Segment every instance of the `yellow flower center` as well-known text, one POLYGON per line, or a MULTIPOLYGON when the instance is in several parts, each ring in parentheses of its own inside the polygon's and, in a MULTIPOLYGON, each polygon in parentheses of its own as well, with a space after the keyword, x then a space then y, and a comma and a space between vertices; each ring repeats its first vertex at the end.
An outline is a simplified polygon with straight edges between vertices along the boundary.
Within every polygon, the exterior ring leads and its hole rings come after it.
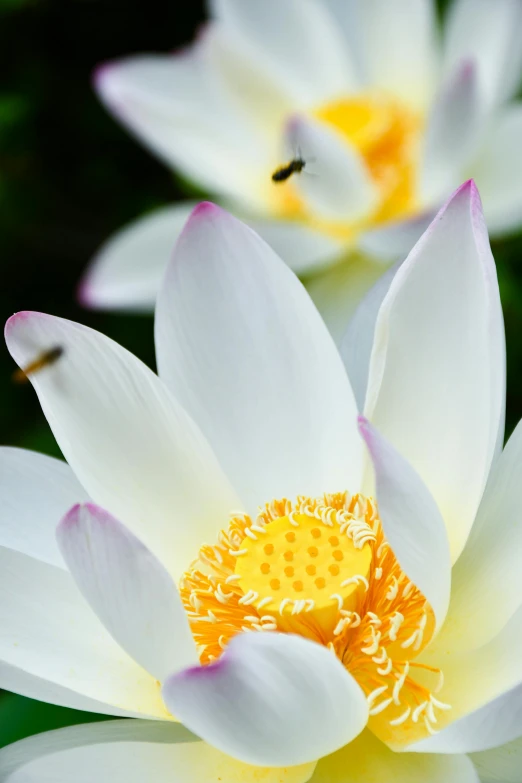
POLYGON ((434 732, 438 711, 450 708, 434 696, 442 685, 442 671, 416 661, 433 634, 435 623, 430 605, 402 571, 385 538, 375 502, 363 496, 341 493, 314 499, 298 497, 295 504, 285 499, 267 504, 254 520, 243 514, 234 515, 227 530, 220 533, 217 544, 202 546, 198 558, 181 579, 180 590, 203 665, 216 660, 237 633, 274 631, 300 634, 331 649, 367 694, 370 712, 369 728, 384 742, 399 747, 434 732))
POLYGON ((366 583, 371 561, 371 548, 365 542, 373 537, 366 524, 355 545, 353 537, 346 534, 347 522, 340 526, 338 522, 338 512, 328 508, 329 518, 318 519, 312 514, 291 512, 268 523, 250 528, 244 542, 243 555, 237 558, 235 573, 239 578, 236 583, 250 599, 269 613, 277 612, 280 618, 279 625, 290 631, 299 632, 302 624, 301 613, 306 613, 306 624, 313 623, 323 630, 334 631, 339 607, 355 609, 358 603, 358 594, 366 583))
MULTIPOLYGON (((412 215, 418 210, 417 183, 420 145, 424 123, 422 117, 415 113, 406 105, 385 95, 371 94, 333 101, 313 111, 314 117, 335 130, 360 153, 380 197, 377 209, 363 220, 356 223, 350 222, 324 221, 309 213, 297 192, 293 178, 281 184, 272 184, 272 192, 276 211, 282 218, 303 220, 336 237, 353 240, 360 231, 392 220, 405 218, 412 215)), ((306 171, 294 176, 306 176, 306 171)), ((312 171, 313 163, 308 168, 312 171)))

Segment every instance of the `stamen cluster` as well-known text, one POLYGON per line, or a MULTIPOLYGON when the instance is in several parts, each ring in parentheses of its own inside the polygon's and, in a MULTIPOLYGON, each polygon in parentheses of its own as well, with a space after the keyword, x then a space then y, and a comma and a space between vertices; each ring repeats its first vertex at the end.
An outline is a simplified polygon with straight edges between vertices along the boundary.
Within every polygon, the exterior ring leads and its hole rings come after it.
POLYGON ((424 597, 402 571, 384 535, 375 501, 364 496, 339 493, 316 498, 298 497, 296 501, 275 500, 260 509, 255 520, 240 512, 233 514, 228 528, 220 533, 216 545, 202 545, 197 559, 181 579, 180 590, 203 665, 215 661, 237 633, 274 631, 298 633, 330 648, 360 685, 368 697, 371 730, 390 744, 436 732, 437 711, 451 708, 434 697, 443 684, 442 671, 416 661, 434 632, 434 614, 424 597))

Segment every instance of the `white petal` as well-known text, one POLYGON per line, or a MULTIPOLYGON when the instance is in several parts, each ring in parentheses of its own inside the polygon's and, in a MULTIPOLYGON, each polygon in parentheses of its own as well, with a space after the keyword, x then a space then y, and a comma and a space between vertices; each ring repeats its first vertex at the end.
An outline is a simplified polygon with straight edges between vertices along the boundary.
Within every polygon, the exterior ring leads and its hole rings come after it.
POLYGON ((304 116, 295 116, 288 122, 286 130, 288 146, 299 151, 305 161, 309 161, 303 172, 295 178, 295 186, 307 206, 311 212, 326 220, 339 221, 355 221, 368 216, 378 205, 379 196, 363 159, 355 148, 337 132, 320 122, 304 116))
POLYGON ((43 351, 59 344, 65 350, 58 362, 31 377, 46 416, 63 453, 93 500, 126 523, 177 577, 195 557, 204 540, 212 540, 238 502, 201 433, 158 378, 141 362, 111 340, 93 330, 65 320, 34 313, 20 313, 10 319, 6 328, 6 338, 11 355, 24 367, 43 351))
MULTIPOLYGON (((111 712, 110 706, 116 707, 116 713, 142 714, 149 717, 167 718, 156 681, 125 654, 111 638, 81 596, 69 574, 61 569, 8 549, 0 548, 0 660, 16 671, 3 671, 8 688, 22 684, 25 694, 37 699, 46 699, 52 689, 48 683, 58 686, 58 691, 52 699, 69 706, 79 706, 77 694, 105 704, 104 712, 111 712), (17 670, 32 676, 22 680, 17 670), (70 702, 66 690, 74 692, 70 702)), ((94 709, 87 704, 82 704, 83 709, 94 709)))
POLYGON ((456 64, 465 59, 474 59, 478 66, 481 91, 488 103, 499 103, 512 95, 517 89, 520 80, 522 61, 522 49, 519 44, 522 33, 522 6, 518 0, 497 0, 493 3, 489 0, 454 0, 450 7, 449 18, 446 26, 444 64, 445 72, 450 73, 456 64))
POLYGON ((125 651, 160 682, 172 671, 196 664, 199 660, 185 611, 172 578, 161 564, 147 548, 121 524, 102 509, 92 504, 76 505, 64 518, 58 527, 57 538, 64 559, 79 589, 109 633, 125 651))
POLYGON ((434 650, 429 646, 422 662, 437 660, 443 668, 444 686, 436 697, 453 708, 449 711, 439 712, 437 726, 439 734, 408 747, 408 750, 427 752, 470 752, 483 750, 508 742, 522 735, 522 659, 520 653, 522 642, 522 609, 519 609, 495 638, 476 650, 453 654, 448 644, 443 645, 442 638, 435 639, 434 650))
POLYGON ((447 525, 453 560, 462 551, 478 507, 503 425, 505 385, 505 356, 503 326, 496 273, 483 219, 479 197, 473 183, 466 183, 452 197, 398 271, 383 302, 376 324, 365 411, 367 417, 410 463, 420 475, 438 504, 447 525))
POLYGON ((366 75, 365 53, 364 48, 365 43, 362 39, 361 28, 362 23, 361 10, 365 6, 358 0, 322 0, 322 5, 326 7, 338 26, 344 38, 354 64, 356 76, 363 87, 366 75))
POLYGON ((469 753, 488 749, 511 741, 522 735, 522 684, 519 685, 472 713, 451 724, 441 732, 409 748, 412 751, 434 753, 469 753))
POLYGON ((347 259, 340 262, 323 271, 305 278, 304 282, 308 292, 337 344, 341 342, 350 321, 360 303, 363 298, 384 272, 385 268, 381 263, 375 263, 366 256, 352 253, 347 259))
POLYGON ((309 765, 287 769, 270 769, 248 766, 229 757, 201 741, 181 725, 138 721, 112 721, 101 723, 76 726, 31 737, 16 743, 0 751, 0 779, 6 783, 71 783, 143 783, 148 780, 157 783, 256 783, 307 783, 314 766, 309 765))
POLYGON ((98 69, 95 78, 95 86, 99 96, 108 109, 147 146, 169 165, 179 168, 186 176, 199 182, 201 186, 242 200, 254 206, 264 202, 255 187, 261 173, 270 168, 258 136, 252 127, 218 89, 200 54, 204 49, 204 38, 202 43, 179 55, 144 55, 129 58, 107 64, 98 69))
POLYGON ((302 87, 294 81, 287 71, 282 72, 277 63, 259 51, 234 26, 215 21, 206 25, 202 50, 208 77, 214 79, 232 105, 245 117, 245 121, 255 125, 257 134, 273 145, 286 118, 300 102, 302 95, 302 87))
POLYGON ((522 768, 522 737, 511 742, 489 750, 476 753, 471 755, 472 760, 479 773, 480 779, 483 783, 519 783, 520 779, 520 771, 522 768))
POLYGON ((197 208, 182 234, 159 297, 156 318, 157 361, 161 377, 202 428, 249 509, 254 512, 258 505, 277 497, 293 497, 298 494, 312 495, 358 484, 361 472, 362 450, 357 442, 355 401, 339 354, 325 327, 298 279, 255 233, 220 208, 207 204, 197 208))
POLYGON ((153 312, 158 290, 168 262, 180 232, 195 204, 191 202, 184 202, 173 206, 164 207, 142 217, 119 230, 99 249, 86 272, 80 286, 79 299, 84 306, 97 309, 110 309, 153 312))
POLYGON ((422 202, 430 204, 441 202, 460 180, 460 173, 474 156, 482 129, 483 108, 479 91, 477 66, 473 60, 459 63, 443 85, 429 117, 425 140, 419 185, 422 202))
POLYGON ((0 447, 0 545, 16 550, 53 565, 63 567, 63 562, 55 540, 56 525, 64 514, 73 504, 87 500, 87 494, 65 462, 38 453, 16 448, 0 447))
POLYGON ((384 532, 403 571, 423 594, 433 609, 438 627, 442 624, 449 604, 451 577, 451 568, 448 537, 444 523, 436 504, 420 477, 408 463, 364 417, 360 417, 360 430, 369 450, 375 474, 376 494, 384 532))
POLYGON ((392 93, 422 111, 431 101, 438 66, 435 13, 433 0, 354 0, 345 2, 342 12, 344 29, 349 29, 350 40, 355 43, 365 82, 369 85, 392 93))
POLYGON ((298 275, 316 271, 322 272, 324 268, 336 261, 344 252, 344 243, 319 230, 314 229, 306 224, 289 221, 269 220, 247 220, 247 224, 267 242, 280 258, 298 275))
POLYGON ((386 270, 363 298, 350 320, 347 328, 339 344, 340 353, 345 365, 355 396, 359 410, 363 411, 366 394, 371 353, 373 346, 376 320, 382 303, 401 262, 398 263, 386 270))
POLYGON ((212 0, 213 14, 246 40, 255 52, 269 64, 276 66, 282 83, 290 85, 294 94, 303 104, 314 105, 353 91, 357 83, 347 49, 334 21, 322 6, 312 0, 287 0, 283 3, 278 0, 251 0, 247 4, 241 0, 212 0))
POLYGON ((428 227, 436 215, 436 211, 428 210, 416 215, 412 218, 400 221, 391 221, 371 230, 366 231, 359 240, 358 245, 360 250, 377 260, 388 262, 398 259, 404 259, 428 227))
POLYGON ((479 783, 477 775, 470 760, 464 755, 447 756, 435 755, 420 755, 394 752, 367 730, 351 743, 330 756, 320 760, 309 783, 479 783))
POLYGON ((522 603, 522 527, 519 523, 522 504, 522 489, 520 478, 522 471, 522 423, 519 423, 500 458, 496 461, 466 547, 453 569, 452 580, 452 597, 448 617, 440 638, 440 644, 446 648, 471 649, 487 642, 499 632, 522 603))
POLYGON ((324 647, 299 636, 265 632, 240 634, 233 639, 219 661, 206 667, 197 667, 172 676, 163 687, 164 701, 182 722, 211 744, 234 757, 251 764, 284 766, 306 763, 336 750, 349 742, 363 730, 368 716, 368 706, 362 690, 334 654, 324 647))
POLYGON ((46 703, 83 711, 125 717, 143 717, 138 710, 134 711, 119 708, 104 702, 95 700, 63 686, 37 676, 15 666, 0 661, 0 688, 31 699, 35 699, 46 703))
POLYGON ((504 109, 495 119, 483 148, 478 155, 473 170, 483 198, 485 215, 491 233, 497 235, 509 233, 522 223, 522 103, 517 103, 504 109))

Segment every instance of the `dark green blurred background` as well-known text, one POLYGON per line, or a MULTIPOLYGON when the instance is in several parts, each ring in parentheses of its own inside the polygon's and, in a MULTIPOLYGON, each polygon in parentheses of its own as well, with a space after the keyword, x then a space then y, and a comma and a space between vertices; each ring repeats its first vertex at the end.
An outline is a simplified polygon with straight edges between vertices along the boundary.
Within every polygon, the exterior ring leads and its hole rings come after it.
MULTIPOLYGON (((167 51, 188 42, 204 17, 203 0, 8 0, 0 0, 0 261, 1 265, 0 322, 19 309, 34 309, 78 320, 110 335, 153 367, 152 318, 91 313, 78 307, 74 294, 81 272, 97 247, 111 232, 144 211, 186 195, 183 186, 109 118, 96 101, 90 85, 91 72, 100 61, 139 51, 167 51)), ((508 348, 508 434, 522 414, 522 234, 494 245, 504 306, 508 348)), ((31 388, 11 384, 12 363, 4 347, 0 352, 1 443, 21 446, 56 455, 60 455, 31 388)), ((0 694, 0 746, 40 731, 98 717, 53 707, 9 694, 0 694)))

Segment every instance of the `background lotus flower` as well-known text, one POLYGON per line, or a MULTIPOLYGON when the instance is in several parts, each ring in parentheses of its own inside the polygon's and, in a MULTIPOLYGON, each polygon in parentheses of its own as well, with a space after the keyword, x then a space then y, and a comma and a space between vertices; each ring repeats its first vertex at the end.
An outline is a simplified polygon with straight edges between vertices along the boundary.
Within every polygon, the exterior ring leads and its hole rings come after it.
POLYGON ((12 747, 0 755, 0 771, 5 781, 66 780, 79 766, 87 779, 117 771, 122 780, 178 774, 185 780, 341 781, 391 780, 477 781, 474 752, 480 768, 509 770, 498 750, 487 751, 522 736, 520 639, 520 537, 518 533, 520 427, 502 452, 505 376, 502 320, 495 271, 476 189, 468 182, 452 197, 389 284, 362 306, 373 344, 369 361, 363 343, 348 335, 341 351, 366 402, 358 424, 373 465, 368 472, 356 426, 356 405, 342 360, 315 308, 294 275, 253 232, 213 205, 198 206, 183 232, 158 301, 156 326, 159 378, 112 341, 80 325, 32 312, 15 315, 5 329, 9 348, 21 367, 51 343, 64 347, 62 359, 32 377, 44 411, 71 467, 31 452, 3 449, 0 652, 2 685, 36 697, 91 710, 164 720, 82 728, 12 747), (198 738, 171 721, 175 714, 198 738), (378 507, 366 494, 375 490, 378 507))
MULTIPOLYGON (((193 47, 173 55, 142 55, 110 63, 99 68, 94 83, 103 103, 135 135, 170 166, 215 195, 250 222, 298 274, 306 276, 307 287, 335 336, 342 336, 351 310, 392 258, 405 256, 451 191, 467 176, 474 176, 482 192, 489 229, 495 236, 510 230, 522 221, 521 152, 522 113, 519 104, 509 102, 517 88, 521 67, 522 4, 517 0, 454 0, 440 38, 432 0, 356 0, 350 3, 333 0, 253 0, 213 0, 209 5, 211 20, 193 47), (304 172, 276 185, 271 179, 272 171, 298 153, 307 161, 304 172)), ((100 251, 81 286, 81 301, 95 308, 151 310, 172 244, 193 205, 184 203, 155 211, 117 233, 100 251)))

